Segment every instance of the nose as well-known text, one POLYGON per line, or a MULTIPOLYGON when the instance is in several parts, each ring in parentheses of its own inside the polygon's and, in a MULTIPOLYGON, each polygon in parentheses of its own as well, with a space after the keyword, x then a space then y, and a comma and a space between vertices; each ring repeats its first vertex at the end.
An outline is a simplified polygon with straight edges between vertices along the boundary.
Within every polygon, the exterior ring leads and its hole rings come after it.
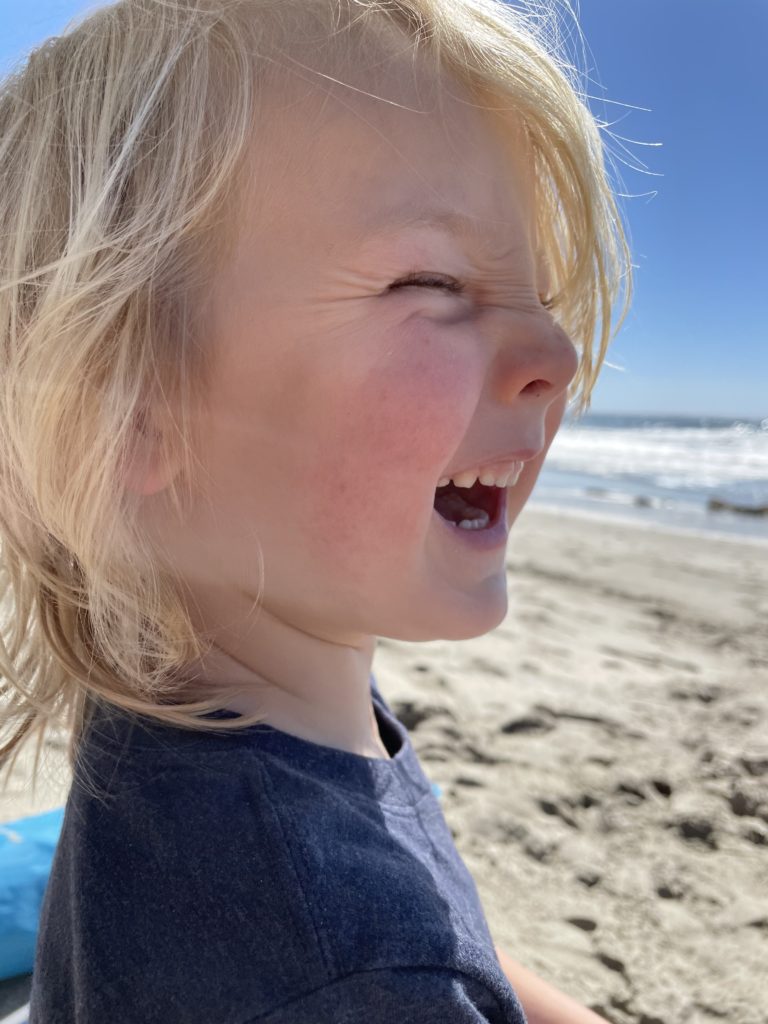
POLYGON ((542 407, 542 411, 564 393, 579 368, 579 356, 574 344, 564 330, 549 316, 544 314, 526 318, 510 326, 509 322, 499 326, 498 346, 493 375, 494 399, 505 405, 542 407))

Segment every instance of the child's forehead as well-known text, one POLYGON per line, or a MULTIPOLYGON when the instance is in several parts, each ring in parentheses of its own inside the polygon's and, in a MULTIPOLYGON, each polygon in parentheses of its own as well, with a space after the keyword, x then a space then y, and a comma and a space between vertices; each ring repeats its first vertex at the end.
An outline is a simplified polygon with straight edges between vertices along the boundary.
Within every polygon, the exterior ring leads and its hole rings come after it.
POLYGON ((530 210, 532 195, 532 168, 523 123, 510 111, 490 114, 469 87, 446 74, 439 83, 429 74, 425 83, 397 74, 396 66, 389 77, 379 75, 379 91, 373 95, 339 85, 300 86, 305 102, 284 95, 267 134, 257 133, 254 189, 272 201, 273 218, 286 213, 320 215, 324 207, 339 229, 353 231, 358 239, 380 237, 414 227, 433 227, 456 236, 483 238, 494 235, 494 224, 503 236, 505 220, 519 227, 522 208, 530 210))
POLYGON ((275 67, 265 85, 261 106, 264 122, 277 128, 286 127, 282 138, 302 147, 309 143, 317 146, 339 120, 349 125, 352 118, 385 143, 396 145, 403 125, 410 121, 421 130, 439 130, 459 144, 467 137, 491 130, 513 140, 516 150, 527 144, 527 136, 508 96, 494 95, 488 86, 479 86, 469 71, 465 76, 438 64, 434 57, 413 48, 411 41, 397 30, 395 37, 400 42, 393 48, 391 32, 370 32, 366 38, 368 45, 351 46, 310 62, 298 72, 292 62, 275 67))

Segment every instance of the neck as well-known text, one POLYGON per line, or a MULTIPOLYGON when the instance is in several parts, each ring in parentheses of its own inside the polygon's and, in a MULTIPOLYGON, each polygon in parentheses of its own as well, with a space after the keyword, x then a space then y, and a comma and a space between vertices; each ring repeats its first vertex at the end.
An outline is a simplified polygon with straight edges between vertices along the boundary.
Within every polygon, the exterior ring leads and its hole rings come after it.
POLYGON ((205 634, 214 637, 213 646, 203 659, 191 668, 195 695, 210 695, 218 687, 238 687, 240 691, 236 697, 227 701, 225 706, 240 713, 259 714, 263 723, 313 742, 370 757, 389 757, 379 735, 370 692, 370 673, 376 641, 374 637, 363 637, 343 642, 316 635, 286 622, 263 606, 248 624, 247 632, 223 628, 205 634))

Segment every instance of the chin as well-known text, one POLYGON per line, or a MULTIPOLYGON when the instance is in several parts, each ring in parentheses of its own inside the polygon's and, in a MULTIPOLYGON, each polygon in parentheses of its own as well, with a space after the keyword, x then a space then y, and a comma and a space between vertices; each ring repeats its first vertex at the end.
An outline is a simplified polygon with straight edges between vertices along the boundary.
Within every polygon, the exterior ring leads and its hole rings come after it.
POLYGON ((506 618, 508 607, 505 599, 503 607, 498 607, 495 614, 476 615, 473 622, 468 615, 464 620, 458 621, 454 624, 446 625, 435 639, 452 640, 468 640, 485 635, 497 628, 506 618))
POLYGON ((482 636, 497 628, 505 620, 508 610, 508 600, 505 578, 502 574, 502 582, 485 595, 473 597, 463 594, 449 607, 445 604, 435 601, 429 609, 429 614, 414 615, 410 623, 403 628, 391 633, 379 633, 378 635, 408 642, 427 642, 441 640, 454 641, 467 640, 482 636))

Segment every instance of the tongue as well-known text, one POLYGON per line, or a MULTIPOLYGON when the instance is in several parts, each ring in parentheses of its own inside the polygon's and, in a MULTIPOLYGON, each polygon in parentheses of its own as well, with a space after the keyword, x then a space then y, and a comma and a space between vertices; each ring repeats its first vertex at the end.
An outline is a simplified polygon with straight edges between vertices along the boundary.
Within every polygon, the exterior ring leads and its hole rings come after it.
MULTIPOLYGON (((457 490, 450 487, 445 489, 441 488, 436 494, 434 507, 443 518, 454 523, 458 523, 465 519, 478 519, 482 517, 483 510, 473 505, 457 490)), ((463 493, 468 494, 465 488, 463 493)))

